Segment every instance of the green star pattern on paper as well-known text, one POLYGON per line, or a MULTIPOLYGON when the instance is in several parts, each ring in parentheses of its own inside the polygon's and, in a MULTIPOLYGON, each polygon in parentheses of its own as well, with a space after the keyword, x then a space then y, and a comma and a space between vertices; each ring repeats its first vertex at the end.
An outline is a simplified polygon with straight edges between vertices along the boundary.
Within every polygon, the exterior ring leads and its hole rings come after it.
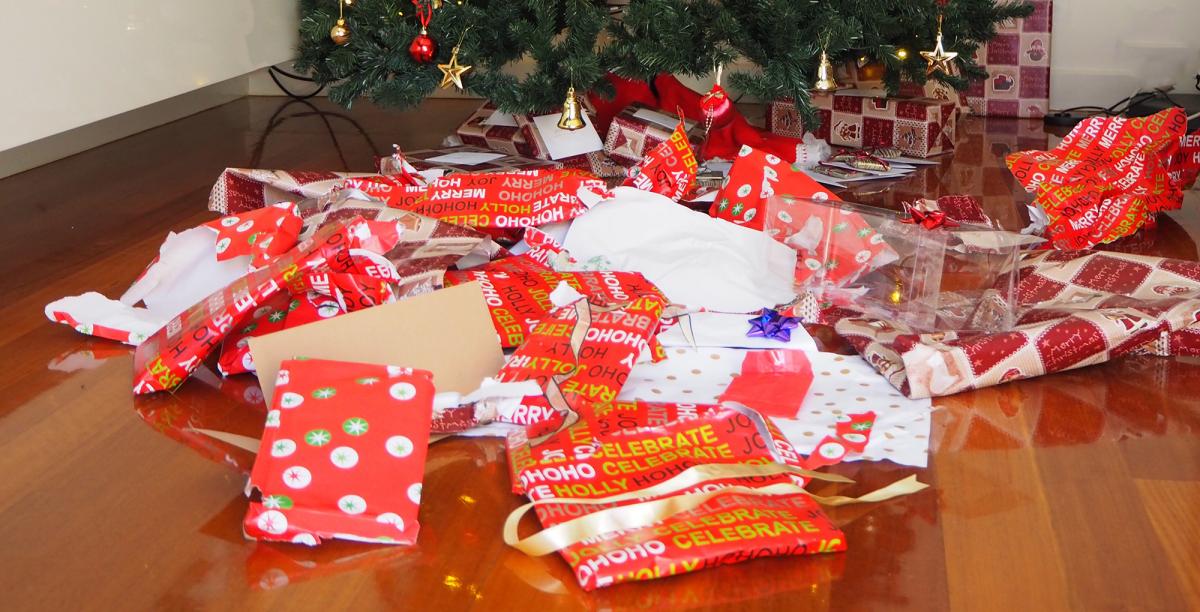
POLYGON ((337 392, 335 388, 331 387, 323 387, 317 389, 312 392, 312 396, 316 399, 328 399, 334 397, 337 392))
POLYGON ((300 306, 300 302, 298 299, 294 299, 289 303, 288 310, 289 312, 294 310, 300 306))
POLYGON ((871 429, 873 424, 872 422, 862 422, 851 425, 851 428, 857 431, 866 431, 871 429))
POLYGON ((257 327, 257 323, 251 323, 242 329, 242 334, 248 334, 254 331, 257 327))
POLYGON ((846 222, 841 222, 836 224, 832 228, 832 232, 839 233, 846 231, 850 227, 846 222))
POLYGON ((826 269, 833 270, 838 268, 839 264, 837 260, 828 260, 825 265, 826 269))
POLYGON ((349 513, 354 513, 358 508, 358 503, 354 500, 341 500, 341 506, 343 510, 349 513))
POLYGON ((358 417, 351 417, 353 418, 346 419, 343 424, 343 429, 347 434, 355 436, 360 436, 366 433, 369 427, 368 423, 365 419, 358 417))
POLYGON ((722 198, 719 203, 717 208, 719 212, 724 212, 728 207, 731 201, 727 198, 722 198))
POLYGON ((259 233, 255 233, 250 235, 247 239, 248 243, 252 245, 256 242, 259 235, 259 233))
POLYGON ((308 432, 305 436, 306 443, 313 446, 323 446, 329 444, 331 440, 331 434, 328 430, 322 429, 315 429, 308 432))
POLYGON ((286 443, 282 441, 278 441, 274 443, 274 450, 280 452, 287 452, 288 448, 286 443))
POLYGON ((351 459, 351 456, 346 452, 342 450, 337 450, 339 451, 335 451, 333 458, 336 464, 344 463, 351 459))
POLYGON ((268 316, 268 320, 273 323, 278 323, 283 321, 286 316, 286 313, 279 311, 274 311, 268 316))
POLYGON ((739 202, 740 203, 735 204, 731 210, 732 215, 737 216, 741 214, 744 209, 744 204, 739 202))
POLYGON ((264 507, 274 509, 290 509, 294 506, 294 502, 288 496, 280 495, 269 495, 263 497, 262 503, 264 507))
POLYGON ((870 235, 873 231, 869 228, 860 228, 856 233, 857 237, 864 238, 870 235))
POLYGON ((356 383, 363 385, 373 385, 379 382, 380 379, 376 377, 364 377, 356 380, 356 383))

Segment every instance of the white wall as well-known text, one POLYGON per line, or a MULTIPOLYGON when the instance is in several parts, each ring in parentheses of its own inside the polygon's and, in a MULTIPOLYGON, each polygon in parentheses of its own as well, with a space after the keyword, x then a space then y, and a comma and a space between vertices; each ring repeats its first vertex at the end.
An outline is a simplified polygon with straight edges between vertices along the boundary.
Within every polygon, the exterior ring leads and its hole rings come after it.
POLYGON ((0 76, 12 88, 0 95, 0 151, 21 145, 226 80, 294 56, 299 3, 293 0, 3 0, 5 51, 0 57, 0 76))
POLYGON ((1194 75, 1200 71, 1200 0, 1054 0, 1051 46, 1051 108, 1063 108, 1081 105, 1110 105, 1138 89, 1174 85, 1178 93, 1196 93, 1194 75))

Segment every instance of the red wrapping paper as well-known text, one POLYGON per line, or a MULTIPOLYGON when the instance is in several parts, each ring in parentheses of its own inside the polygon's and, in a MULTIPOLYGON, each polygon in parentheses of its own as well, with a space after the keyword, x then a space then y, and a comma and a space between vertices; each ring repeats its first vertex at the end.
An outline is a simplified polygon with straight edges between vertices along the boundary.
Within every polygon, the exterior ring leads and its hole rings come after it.
POLYGON ((174 389, 180 385, 222 341, 230 332, 248 322, 257 308, 276 295, 281 293, 303 273, 328 268, 344 272, 353 264, 347 251, 352 245, 355 224, 361 224, 361 219, 348 224, 336 223, 322 228, 316 234, 270 264, 239 279, 177 316, 155 334, 139 345, 135 353, 133 390, 136 395, 174 389))
POLYGON ((803 198, 839 200, 836 196, 804 174, 793 169, 790 163, 772 154, 743 146, 735 160, 725 183, 716 196, 709 212, 711 216, 756 229, 763 229, 765 199, 777 194, 803 198))
POLYGON ((1067 250, 1088 248, 1132 234, 1144 226, 1153 226, 1155 213, 1181 207, 1183 190, 1194 181, 1200 165, 1200 136, 1185 139, 1187 120, 1183 109, 1174 108, 1146 117, 1128 119, 1120 117, 1092 117, 1081 122, 1055 147, 1048 151, 1026 151, 1011 154, 1004 160, 1017 179, 1035 198, 1035 202, 1050 218, 1045 233, 1055 248, 1067 250))
POLYGON ((419 530, 418 512, 435 390, 430 372, 401 367, 320 360, 290 360, 282 362, 275 397, 247 488, 261 491, 261 501, 250 503, 243 525, 247 538, 314 545, 330 538, 393 544, 414 544, 419 530))
POLYGON ((632 169, 624 184, 668 197, 677 202, 693 190, 696 179, 698 164, 686 133, 685 125, 681 120, 668 139, 653 148, 639 165, 632 169))
MULTIPOLYGON (((598 535, 560 551, 585 591, 627 581, 649 580, 762 557, 839 551, 845 549, 845 538, 807 494, 764 495, 729 493, 714 497, 693 510, 674 515, 652 526, 598 535)), ((600 498, 650 487, 692 466, 706 464, 768 464, 780 461, 765 440, 770 438, 763 419, 752 413, 724 407, 658 426, 622 430, 620 434, 594 440, 594 444, 574 444, 583 423, 559 433, 544 445, 531 446, 520 433, 509 437, 509 458, 516 490, 526 493, 532 501, 560 498, 600 498)), ((596 506, 550 504, 537 507, 539 521, 548 527, 600 509, 596 506)), ((718 479, 693 489, 706 491, 732 485, 755 487, 796 482, 791 475, 718 479)))
MULTIPOLYGON (((796 283, 801 287, 818 282, 835 287, 845 287, 871 271, 898 258, 898 254, 870 224, 857 212, 842 205, 824 205, 820 199, 813 201, 800 200, 778 201, 777 206, 764 214, 763 229, 767 234, 797 250, 796 283)), ((833 201, 841 201, 834 196, 833 201)))
POLYGON ((625 272, 556 272, 539 264, 531 257, 518 256, 495 261, 480 268, 463 271, 448 271, 445 276, 446 287, 476 281, 480 283, 492 318, 503 347, 508 348, 519 346, 524 342, 529 329, 547 316, 553 306, 548 296, 562 281, 596 302, 611 304, 625 302, 639 295, 661 295, 657 288, 639 273, 625 272))
POLYGON ((743 361, 740 375, 733 379, 719 399, 723 401, 733 401, 749 406, 765 416, 791 417, 797 414, 811 385, 813 377, 811 365, 803 351, 791 350, 749 351, 743 361))
POLYGON ((375 179, 350 179, 345 182, 346 187, 357 189, 394 207, 455 224, 489 230, 500 236, 511 238, 514 230, 569 220, 583 214, 588 209, 577 195, 581 188, 604 194, 607 190, 605 183, 587 173, 574 170, 538 170, 504 173, 472 174, 464 173, 443 177, 430 182, 428 187, 403 187, 375 179))
POLYGON ((291 249, 296 243, 302 227, 302 221, 293 202, 283 202, 237 215, 229 216, 204 224, 217 232, 216 250, 218 262, 245 255, 251 255, 251 266, 259 267, 291 249))
POLYGON ((217 364, 219 372, 224 376, 228 376, 255 371, 248 343, 249 338, 257 337, 285 329, 288 313, 300 306, 300 300, 286 293, 279 293, 254 311, 253 319, 248 323, 236 329, 225 338, 217 364))

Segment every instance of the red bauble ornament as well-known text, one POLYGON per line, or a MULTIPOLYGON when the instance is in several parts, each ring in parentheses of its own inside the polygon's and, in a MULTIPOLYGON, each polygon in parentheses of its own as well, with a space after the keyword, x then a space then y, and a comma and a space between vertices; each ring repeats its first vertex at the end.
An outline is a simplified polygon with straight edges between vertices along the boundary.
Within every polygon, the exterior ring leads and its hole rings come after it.
POLYGON ((424 28, 419 35, 415 37, 410 45, 409 50, 410 55, 415 62, 422 64, 426 64, 432 62, 436 56, 437 48, 437 43, 428 35, 424 28))

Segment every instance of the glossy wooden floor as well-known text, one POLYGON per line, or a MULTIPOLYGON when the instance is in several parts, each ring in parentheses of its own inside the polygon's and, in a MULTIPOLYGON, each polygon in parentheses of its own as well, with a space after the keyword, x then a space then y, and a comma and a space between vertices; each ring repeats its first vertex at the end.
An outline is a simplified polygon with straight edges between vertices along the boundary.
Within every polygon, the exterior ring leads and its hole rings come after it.
MULTIPOLYGON (((239 526, 246 504, 241 492, 252 457, 188 432, 190 426, 258 435, 264 413, 253 377, 224 380, 204 370, 175 394, 133 399, 130 350, 46 322, 41 309, 49 300, 93 289, 116 297, 152 257, 167 229, 182 230, 210 218, 204 207, 209 186, 226 165, 295 169, 365 169, 394 142, 410 148, 435 145, 475 103, 443 100, 405 114, 360 107, 352 113, 373 144, 344 117, 322 117, 283 99, 251 97, 0 182, 0 296, 0 497, 0 609, 216 609, 589 610, 616 609, 959 610, 1179 610, 1200 608, 1200 365, 1182 360, 1139 358, 937 400, 930 467, 919 472, 932 491, 878 505, 833 510, 848 535, 849 552, 818 557, 763 560, 677 578, 582 593, 559 557, 528 558, 503 546, 501 520, 523 500, 511 494, 499 440, 450 440, 432 448, 427 472, 419 546, 404 549, 335 542, 315 549, 244 541, 239 526)), ((1010 227, 1020 227, 1024 198, 1001 167, 1000 158, 1011 150, 1048 146, 1040 122, 969 119, 962 125, 957 155, 899 185, 864 185, 853 190, 852 198, 892 207, 909 194, 969 193, 984 196, 989 212, 1010 227)), ((1191 193, 1186 207, 1125 248, 1195 259, 1200 194, 1191 193)), ((861 481, 863 490, 913 472, 887 463, 841 465, 838 471, 861 481)))

